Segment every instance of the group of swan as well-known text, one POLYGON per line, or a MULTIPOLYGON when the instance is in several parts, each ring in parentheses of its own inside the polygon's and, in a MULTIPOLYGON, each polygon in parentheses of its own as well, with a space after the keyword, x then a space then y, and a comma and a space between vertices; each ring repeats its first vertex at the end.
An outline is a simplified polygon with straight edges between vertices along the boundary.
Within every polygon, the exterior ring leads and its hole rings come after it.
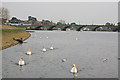
MULTIPOLYGON (((22 56, 21 55, 19 62, 18 61, 19 66, 23 66, 25 63, 22 56)), ((29 48, 28 49, 27 54, 28 56, 31 55, 31 52, 29 48)))
MULTIPOLYGON (((25 63, 22 56, 21 55, 19 62, 18 61, 19 66, 21 66, 25 65, 25 63)), ((70 72, 74 74, 78 73, 77 72, 77 69, 74 63, 73 66, 73 67, 70 72)), ((31 55, 31 52, 29 48, 28 47, 27 55, 31 55)), ((53 47, 53 44, 50 48, 51 50, 55 49, 53 47)), ((65 58, 61 61, 65 62, 67 60, 65 58)), ((43 52, 47 51, 45 50, 47 49, 43 48, 43 52)))
MULTIPOLYGON (((76 74, 78 72, 76 67, 74 63, 73 66, 73 67, 70 71, 71 73, 76 74)), ((25 65, 25 63, 22 56, 21 55, 19 62, 17 63, 21 66, 25 65)), ((29 48, 28 47, 27 55, 31 55, 31 52, 29 48)), ((45 47, 43 47, 42 51, 45 52, 47 51, 45 47)), ((50 47, 50 50, 53 50, 54 48, 52 44, 50 47)), ((65 57, 63 60, 62 58, 62 62, 66 62, 66 61, 65 57)), ((109 60, 105 58, 104 57, 103 62, 109 60)), ((77 36, 76 39, 77 40, 78 40, 77 36)), ((40 38, 42 38, 41 36, 40 38)), ((46 38, 48 38, 47 36, 46 38)))
MULTIPOLYGON (((74 63, 73 66, 73 67, 70 71, 71 73, 76 74, 78 72, 76 67, 74 63)), ((21 57, 18 64, 21 66, 23 66, 25 63, 22 56, 21 57)), ((31 53, 29 49, 28 50, 27 54, 30 55, 31 55, 31 53)), ((61 61, 65 62, 67 60, 65 58, 61 61)), ((104 58, 103 61, 107 61, 109 59, 104 58)), ((45 47, 44 49, 43 47, 43 51, 46 51, 45 47)), ((52 47, 52 49, 53 49, 53 48, 52 47)))
MULTIPOLYGON (((73 67, 70 71, 71 73, 76 74, 78 72, 76 67, 74 63, 73 66, 73 67)), ((19 61, 19 65, 22 66, 25 64, 25 63, 22 56, 21 57, 19 61)), ((103 59, 103 61, 107 61, 109 59, 103 59)), ((67 60, 65 59, 61 60, 64 62, 67 60)))
MULTIPOLYGON (((21 66, 25 65, 25 61, 24 61, 22 56, 21 55, 19 62, 18 61, 19 66, 21 66)), ((73 66, 73 67, 70 71, 71 73, 76 74, 77 73, 77 69, 74 63, 73 66)), ((31 55, 31 52, 29 48, 28 47, 27 55, 31 55)), ((50 50, 53 50, 54 48, 53 43, 50 47, 50 50)), ((45 47, 43 47, 42 51, 45 52, 47 51, 45 47)), ((66 59, 65 58, 61 61, 66 62, 66 59)), ((48 38, 48 37, 49 36, 45 37, 48 38)), ((41 36, 40 38, 42 38, 41 36)), ((77 38, 77 40, 78 40, 78 39, 77 38)))
MULTIPOLYGON (((73 66, 73 67, 70 71, 71 73, 76 74, 78 72, 76 67, 74 63, 73 66)), ((22 66, 25 64, 25 63, 22 56, 21 57, 19 61, 19 65, 22 66)))
MULTIPOLYGON (((70 71, 71 73, 76 74, 78 72, 76 67, 74 63, 73 66, 73 67, 70 71)), ((25 65, 25 63, 22 56, 21 55, 19 62, 17 63, 21 66, 25 65)), ((31 55, 31 52, 29 48, 28 47, 27 55, 31 55)), ((52 44, 50 48, 52 51, 54 48, 52 44)), ((66 62, 66 58, 65 58, 61 60, 63 61, 61 62, 66 62)), ((44 46, 42 51, 45 52, 46 52, 46 50, 44 46)), ((103 62, 109 60, 105 58, 104 57, 103 62)))
MULTIPOLYGON (((31 55, 31 52, 29 48, 28 47, 27 55, 31 55)), ((43 47, 42 51, 45 52, 47 51, 45 47, 43 47)), ((50 50, 53 50, 54 48, 52 44, 50 47, 50 50)))
MULTIPOLYGON (((70 71, 71 73, 76 74, 78 72, 76 67, 74 63, 73 66, 73 67, 70 71)), ((22 56, 21 57, 18 64, 21 66, 23 66, 25 63, 22 56)), ((31 52, 29 48, 28 47, 27 55, 31 55, 31 52)), ((46 52, 46 48, 44 46, 42 51, 45 52, 46 52)), ((54 48, 52 44, 50 48, 52 51, 54 48)), ((66 58, 64 58, 63 60, 62 58, 62 62, 66 62, 66 58)), ((105 58, 104 57, 103 62, 109 60, 105 58)))
MULTIPOLYGON (((73 66, 73 67, 70 72, 74 74, 76 74, 78 72, 76 67, 74 63, 73 66)), ((108 61, 108 60, 109 59, 105 58, 104 57, 103 62, 108 61)), ((66 59, 63 59, 63 61, 66 61, 66 59)))
MULTIPOLYGON (((52 44, 50 47, 50 50, 53 50, 54 48, 54 46, 52 44)), ((47 51, 45 47, 43 47, 42 51, 45 52, 47 51)))
MULTIPOLYGON (((74 63, 73 66, 73 67, 70 71, 71 73, 76 74, 77 73, 77 69, 74 63)), ((19 65, 21 66, 25 65, 25 63, 22 56, 21 57, 19 61, 19 65)))
MULTIPOLYGON (((18 63, 20 66, 23 66, 25 63, 22 56, 21 57, 18 63)), ((31 52, 29 48, 28 49, 27 54, 28 56, 31 55, 31 52)), ((43 47, 42 51, 45 52, 47 51, 45 47, 43 47)), ((53 50, 54 48, 52 44, 50 47, 50 50, 53 50)))

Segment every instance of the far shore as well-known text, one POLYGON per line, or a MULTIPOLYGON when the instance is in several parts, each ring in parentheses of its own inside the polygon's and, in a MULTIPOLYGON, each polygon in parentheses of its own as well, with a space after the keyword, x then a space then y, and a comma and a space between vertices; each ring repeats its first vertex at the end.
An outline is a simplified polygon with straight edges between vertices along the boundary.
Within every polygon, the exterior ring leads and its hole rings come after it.
POLYGON ((27 39, 31 36, 29 32, 27 32, 23 29, 10 26, 6 25, 2 25, 2 47, 0 49, 1 50, 5 49, 11 46, 13 46, 19 43, 18 41, 13 40, 13 38, 19 39, 22 38, 22 42, 23 41, 27 39))

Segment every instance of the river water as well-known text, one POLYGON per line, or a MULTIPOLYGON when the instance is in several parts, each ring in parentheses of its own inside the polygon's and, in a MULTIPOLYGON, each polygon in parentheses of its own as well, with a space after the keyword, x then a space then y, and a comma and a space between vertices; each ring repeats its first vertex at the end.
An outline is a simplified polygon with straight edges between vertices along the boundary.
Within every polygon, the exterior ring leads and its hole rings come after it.
POLYGON ((34 32, 30 32, 31 36, 31 37, 26 40, 23 44, 19 44, 8 48, 3 50, 2 53, 2 77, 5 78, 73 78, 73 74, 69 72, 75 63, 78 70, 78 72, 76 75, 77 78, 117 78, 118 76, 118 33, 116 32, 86 32, 66 31, 36 31, 34 32), (22 67, 18 66, 17 64, 20 58, 20 56, 22 56, 26 64, 22 67), (32 53, 32 55, 28 56, 26 54, 28 47, 32 53), (55 48, 54 50, 50 50, 49 47, 50 49, 51 44, 53 44, 55 48), (47 50, 47 51, 43 53, 42 50, 44 46, 47 50), (66 58, 66 62, 62 62, 62 59, 66 58), (108 59, 107 61, 103 61, 104 58, 108 59), (77 36, 78 40, 75 40, 77 36))

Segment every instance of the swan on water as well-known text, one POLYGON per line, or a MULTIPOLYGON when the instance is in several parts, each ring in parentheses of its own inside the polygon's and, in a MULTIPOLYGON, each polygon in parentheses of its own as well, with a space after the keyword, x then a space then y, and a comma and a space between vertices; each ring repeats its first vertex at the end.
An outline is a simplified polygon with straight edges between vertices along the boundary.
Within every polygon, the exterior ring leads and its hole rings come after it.
POLYGON ((50 48, 50 50, 53 50, 54 49, 53 44, 52 44, 50 48))
POLYGON ((42 38, 41 36, 40 38, 42 38))
POLYGON ((28 47, 27 55, 31 55, 31 52, 29 48, 28 47))
POLYGON ((49 36, 45 37, 48 38, 48 37, 49 36))
POLYGON ((65 57, 63 60, 62 58, 62 62, 66 62, 67 61, 65 57))
POLYGON ((108 60, 109 59, 104 58, 103 61, 104 62, 108 60))
POLYGON ((21 66, 23 66, 25 63, 22 56, 21 57, 18 64, 21 66))
POLYGON ((71 69, 71 73, 76 74, 77 73, 77 69, 75 65, 76 64, 73 64, 73 68, 71 69))
POLYGON ((76 40, 78 40, 77 36, 75 39, 76 40))
POLYGON ((46 52, 46 48, 44 46, 42 50, 44 52, 46 52))

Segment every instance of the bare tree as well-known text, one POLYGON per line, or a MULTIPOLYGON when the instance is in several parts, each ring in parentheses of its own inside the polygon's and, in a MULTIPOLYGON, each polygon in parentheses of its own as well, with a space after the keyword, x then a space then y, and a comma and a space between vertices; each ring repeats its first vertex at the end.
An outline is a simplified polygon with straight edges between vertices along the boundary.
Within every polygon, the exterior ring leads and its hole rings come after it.
POLYGON ((5 19, 9 19, 9 12, 7 8, 2 7, 1 9, 0 7, 0 18, 5 19))
POLYGON ((9 19, 9 12, 7 8, 2 7, 1 9, 0 7, 0 24, 4 24, 6 21, 7 20, 9 19))

